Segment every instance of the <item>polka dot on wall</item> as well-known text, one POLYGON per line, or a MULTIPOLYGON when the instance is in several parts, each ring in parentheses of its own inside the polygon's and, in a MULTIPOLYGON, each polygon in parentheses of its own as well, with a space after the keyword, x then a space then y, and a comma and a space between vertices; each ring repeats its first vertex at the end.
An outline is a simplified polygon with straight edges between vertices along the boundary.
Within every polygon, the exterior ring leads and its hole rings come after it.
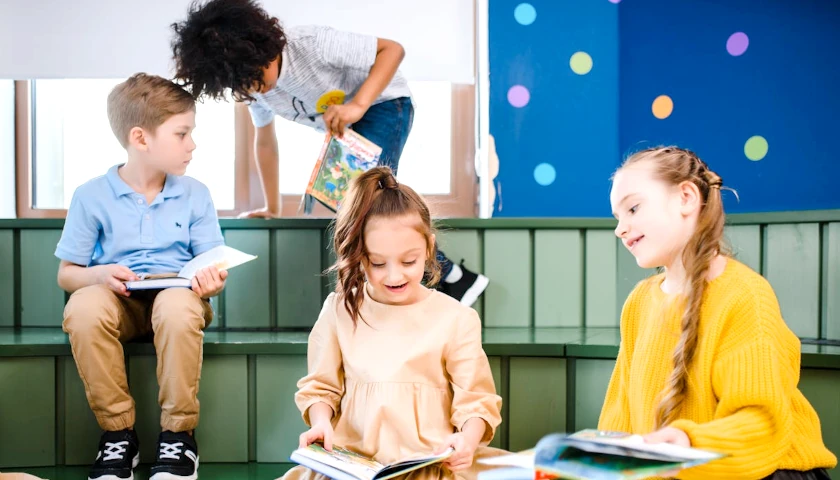
POLYGON ((749 138, 746 142, 744 148, 744 153, 749 160, 756 161, 762 160, 767 155, 769 148, 767 140, 761 136, 757 135, 749 138))
POLYGON ((517 22, 522 25, 528 25, 532 24, 535 20, 537 15, 536 10, 531 4, 527 3, 520 3, 514 10, 514 17, 517 22))
POLYGON ((591 57, 587 52, 580 51, 573 54, 570 59, 570 66, 573 72, 579 75, 583 75, 588 74, 591 70, 593 66, 593 61, 591 57))
POLYGON ((749 38, 745 33, 741 32, 738 32, 731 34, 726 43, 726 48, 728 53, 733 56, 739 56, 746 52, 749 45, 749 38))
POLYGON ((534 170, 534 176, 535 180, 538 184, 542 186, 546 186, 550 185, 555 181, 556 177, 556 170, 551 164, 547 163, 540 163, 534 170))
POLYGON ((670 116, 673 111, 673 100, 667 95, 660 95, 653 100, 652 107, 652 112, 655 117, 659 119, 664 119, 670 116))
POLYGON ((509 90, 507 96, 509 103, 513 106, 519 108, 523 107, 529 103, 530 97, 530 93, 527 88, 521 85, 513 85, 509 90))
POLYGON ((609 0, 610 3, 616 4, 620 3, 621 0, 609 0))

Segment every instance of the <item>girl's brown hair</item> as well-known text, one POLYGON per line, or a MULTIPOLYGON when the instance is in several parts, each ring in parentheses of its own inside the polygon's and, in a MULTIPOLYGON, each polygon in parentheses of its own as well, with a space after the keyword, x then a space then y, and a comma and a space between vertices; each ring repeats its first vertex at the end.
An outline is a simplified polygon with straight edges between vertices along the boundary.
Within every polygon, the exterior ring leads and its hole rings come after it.
POLYGON ((365 275, 362 267, 367 258, 368 252, 364 243, 364 233, 367 222, 376 217, 394 218, 409 215, 416 215, 420 218, 416 229, 426 238, 426 281, 430 286, 438 282, 440 275, 440 267, 435 258, 436 247, 433 238, 434 230, 429 209, 423 198, 409 186, 398 183, 389 167, 376 167, 363 173, 352 181, 347 195, 337 215, 334 228, 334 245, 337 261, 329 270, 337 272, 338 280, 335 291, 343 296, 345 307, 350 315, 355 326, 361 316, 360 311, 364 296, 365 275))
POLYGON ((702 202, 696 228, 682 252, 682 261, 686 274, 686 285, 679 341, 673 353, 673 370, 668 380, 656 413, 656 429, 661 428, 676 420, 687 390, 689 370, 696 350, 702 301, 711 261, 719 254, 729 255, 723 236, 725 219, 721 196, 722 178, 714 172, 695 154, 688 150, 675 147, 657 147, 635 153, 626 160, 621 168, 643 162, 649 162, 653 165, 656 178, 670 185, 676 186, 689 181, 698 187, 702 202))

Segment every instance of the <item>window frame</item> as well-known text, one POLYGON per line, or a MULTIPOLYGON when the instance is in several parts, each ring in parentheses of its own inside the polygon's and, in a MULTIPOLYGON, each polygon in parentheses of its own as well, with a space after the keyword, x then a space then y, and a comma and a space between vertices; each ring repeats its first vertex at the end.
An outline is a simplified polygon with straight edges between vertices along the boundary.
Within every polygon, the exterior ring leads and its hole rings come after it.
MULTIPOLYGON (((478 206, 478 179, 475 168, 475 85, 465 84, 452 84, 450 180, 450 193, 445 195, 425 195, 436 218, 476 217, 478 206)), ((34 126, 32 112, 34 108, 30 80, 18 80, 14 82, 15 88, 15 160, 16 210, 17 218, 66 218, 67 209, 36 208, 33 204, 33 162, 37 160, 32 154, 34 126)), ((234 176, 234 210, 217 209, 217 215, 221 218, 235 217, 244 212, 264 207, 263 194, 255 159, 254 142, 255 130, 246 105, 242 103, 236 103, 233 110, 234 120, 234 176)), ((310 216, 305 216, 300 207, 301 195, 282 195, 282 218, 332 218, 334 214, 318 203, 310 216)))

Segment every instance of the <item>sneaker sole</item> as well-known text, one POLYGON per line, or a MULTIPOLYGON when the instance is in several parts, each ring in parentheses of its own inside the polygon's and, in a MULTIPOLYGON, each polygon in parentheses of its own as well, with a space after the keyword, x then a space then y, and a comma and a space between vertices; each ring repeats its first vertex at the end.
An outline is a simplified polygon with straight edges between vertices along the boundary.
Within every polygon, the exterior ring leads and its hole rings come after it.
POLYGON ((88 477, 88 480, 134 480, 133 473, 133 469, 139 465, 140 461, 139 451, 135 456, 132 461, 132 471, 129 477, 124 478, 113 475, 105 475, 94 478, 88 477))
POLYGON ((159 472, 151 476, 148 480, 197 480, 198 478, 197 470, 199 465, 199 458, 201 457, 196 457, 195 470, 191 475, 184 476, 180 475, 176 475, 171 473, 165 472, 159 472))
POLYGON ((477 300, 487 287, 489 283, 489 278, 483 275, 479 274, 476 280, 471 287, 467 290, 462 298, 461 297, 460 303, 469 307, 471 307, 477 300))

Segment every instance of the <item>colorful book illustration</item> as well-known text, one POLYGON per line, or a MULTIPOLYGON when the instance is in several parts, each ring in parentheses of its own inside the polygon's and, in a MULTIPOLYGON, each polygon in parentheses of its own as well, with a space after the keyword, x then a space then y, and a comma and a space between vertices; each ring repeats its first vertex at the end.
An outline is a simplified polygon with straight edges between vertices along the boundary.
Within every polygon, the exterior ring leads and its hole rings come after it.
POLYGON ((176 274, 162 274, 140 275, 140 280, 125 282, 127 290, 142 290, 172 288, 174 287, 191 288, 191 281, 198 271, 209 266, 215 266, 220 270, 226 270, 250 261, 256 259, 257 257, 228 246, 223 245, 213 248, 193 258, 176 274))
POLYGON ((309 183, 306 190, 306 194, 314 198, 334 212, 338 210, 347 192, 351 180, 355 178, 362 173, 378 165, 382 150, 383 149, 356 132, 348 128, 344 132, 341 138, 327 134, 320 154, 313 169, 309 183))
POLYGON ((416 458, 408 459, 387 465, 383 465, 372 459, 338 446, 333 446, 332 451, 328 451, 318 444, 312 444, 307 447, 295 450, 289 458, 294 462, 307 467, 330 478, 337 480, 383 480, 390 479, 444 460, 455 452, 451 448, 439 455, 420 456, 416 458))
POLYGON ((678 471, 715 460, 724 456, 720 453, 668 444, 647 444, 640 435, 586 429, 570 435, 552 434, 543 437, 533 450, 482 460, 482 463, 500 467, 479 475, 479 480, 524 479, 547 480, 551 479, 628 480, 673 475, 678 471))

